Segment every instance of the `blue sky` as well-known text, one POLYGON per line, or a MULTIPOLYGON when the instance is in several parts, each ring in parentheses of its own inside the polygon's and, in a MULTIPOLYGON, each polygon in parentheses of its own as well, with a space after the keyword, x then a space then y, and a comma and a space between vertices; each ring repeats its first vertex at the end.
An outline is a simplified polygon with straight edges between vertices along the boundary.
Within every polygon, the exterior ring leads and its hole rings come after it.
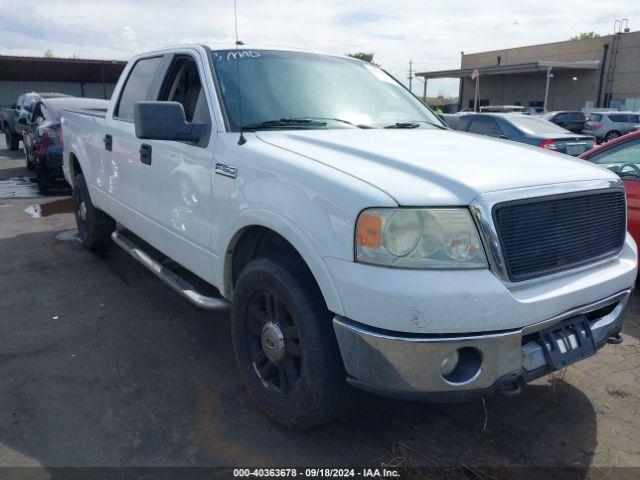
MULTIPOLYGON (((629 18, 632 30, 640 30, 640 0, 565 0, 553 2, 541 0, 482 0, 396 0, 392 1, 372 0, 238 0, 240 38, 246 43, 296 47, 333 53, 343 53, 359 51, 375 52, 376 61, 398 78, 406 82, 408 60, 413 60, 417 71, 457 68, 460 63, 460 51, 473 52, 563 40, 582 31, 595 31, 605 35, 612 32, 615 18, 629 18)), ((137 52, 177 43, 207 43, 211 45, 234 42, 233 0, 140 0, 136 1, 102 0, 98 2, 62 0, 33 1, 27 0, 0 0, 0 54, 41 55, 49 48, 58 56, 78 55, 85 58, 110 58, 125 59, 137 52)), ((429 81, 429 95, 457 93, 457 80, 429 81)), ((416 79, 413 90, 421 94, 422 82, 416 79)))

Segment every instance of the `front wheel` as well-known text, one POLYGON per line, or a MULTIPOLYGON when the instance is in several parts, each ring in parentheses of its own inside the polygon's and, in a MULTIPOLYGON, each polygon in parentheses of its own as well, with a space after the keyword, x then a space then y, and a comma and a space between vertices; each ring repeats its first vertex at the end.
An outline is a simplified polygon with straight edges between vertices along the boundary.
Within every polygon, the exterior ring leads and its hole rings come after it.
POLYGON ((253 260, 242 272, 237 282, 232 307, 232 337, 236 360, 249 395, 254 404, 276 422, 293 429, 309 428, 326 422, 344 413, 352 403, 355 393, 346 381, 346 376, 332 326, 332 317, 311 274, 301 261, 290 257, 276 256, 253 260))
POLYGON ((116 229, 115 221, 105 213, 93 206, 83 174, 78 174, 75 178, 73 184, 73 200, 76 220, 79 236, 83 244, 90 250, 94 252, 101 252, 105 250, 110 246, 111 240, 111 233, 116 229))
POLYGON ((26 168, 31 171, 35 170, 36 166, 35 163, 30 160, 27 148, 23 140, 23 145, 25 158, 26 168))

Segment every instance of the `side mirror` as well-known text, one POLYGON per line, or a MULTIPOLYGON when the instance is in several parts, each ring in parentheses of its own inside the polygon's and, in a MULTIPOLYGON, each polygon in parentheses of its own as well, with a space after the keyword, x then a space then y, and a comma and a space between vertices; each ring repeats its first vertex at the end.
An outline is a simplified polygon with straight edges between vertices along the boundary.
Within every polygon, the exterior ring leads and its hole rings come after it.
POLYGON ((23 125, 27 125, 27 121, 26 117, 19 117, 17 121, 18 124, 23 125))
POLYGON ((169 140, 180 141, 188 141, 199 142, 207 129, 207 125, 199 123, 191 123, 187 122, 183 106, 178 102, 154 101, 137 102, 134 106, 134 119, 136 136, 141 139, 169 140))
POLYGON ((506 139, 510 138, 506 135, 502 134, 497 136, 499 137, 498 138, 502 139, 506 139))

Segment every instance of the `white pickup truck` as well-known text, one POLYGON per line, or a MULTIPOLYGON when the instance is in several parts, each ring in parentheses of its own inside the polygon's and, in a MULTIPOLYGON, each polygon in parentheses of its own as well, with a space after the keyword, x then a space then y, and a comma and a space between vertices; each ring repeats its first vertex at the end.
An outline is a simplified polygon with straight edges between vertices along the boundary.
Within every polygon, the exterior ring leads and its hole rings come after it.
POLYGON ((349 58, 289 50, 230 46, 220 50, 190 44, 133 57, 122 74, 106 113, 68 111, 63 115, 64 173, 73 190, 79 234, 87 248, 98 252, 114 241, 190 302, 208 310, 231 308, 233 346, 238 366, 251 399, 273 419, 291 428, 306 428, 335 418, 348 408, 357 389, 395 397, 443 401, 478 398, 493 392, 516 393, 527 382, 596 353, 605 343, 619 343, 626 304, 636 277, 637 247, 626 231, 626 201, 621 180, 607 170, 563 155, 502 140, 452 131, 399 83, 378 67, 349 58), (219 289, 218 298, 195 290, 190 274, 219 289), (179 264, 189 275, 169 269, 157 252, 179 264))

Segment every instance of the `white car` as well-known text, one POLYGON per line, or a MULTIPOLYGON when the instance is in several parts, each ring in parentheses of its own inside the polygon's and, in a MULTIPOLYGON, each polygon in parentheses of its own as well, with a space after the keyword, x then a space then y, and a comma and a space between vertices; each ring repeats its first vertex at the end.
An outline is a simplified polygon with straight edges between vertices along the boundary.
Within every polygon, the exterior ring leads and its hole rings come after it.
POLYGON ((144 53, 132 59, 119 80, 106 113, 68 111, 63 114, 64 170, 73 192, 80 238, 90 250, 101 251, 114 240, 185 298, 204 309, 231 309, 232 339, 239 369, 252 400, 273 419, 290 428, 306 428, 335 418, 349 407, 357 388, 385 395, 430 400, 474 399, 496 391, 516 392, 521 384, 594 354, 606 342, 619 342, 627 300, 636 277, 637 247, 626 231, 625 196, 620 179, 606 169, 540 149, 452 131, 393 78, 375 66, 349 58, 289 50, 230 46, 222 51, 191 45, 144 53), (220 291, 220 298, 202 295, 130 236, 129 231, 220 291))

